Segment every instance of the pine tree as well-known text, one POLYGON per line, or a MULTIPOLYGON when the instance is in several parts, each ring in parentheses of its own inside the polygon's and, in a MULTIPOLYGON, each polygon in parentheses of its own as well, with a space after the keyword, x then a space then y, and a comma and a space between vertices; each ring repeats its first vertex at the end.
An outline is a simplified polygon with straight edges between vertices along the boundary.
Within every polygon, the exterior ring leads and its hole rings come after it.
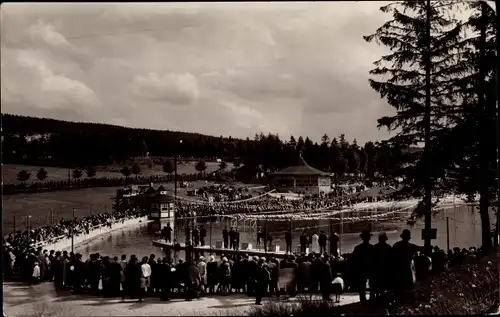
POLYGON ((454 93, 458 95, 462 105, 456 125, 440 138, 438 145, 432 153, 433 175, 439 175, 439 171, 446 171, 448 180, 443 181, 443 190, 466 195, 473 201, 476 194, 480 194, 479 209, 482 228, 482 244, 485 249, 490 249, 492 245, 490 233, 491 228, 489 214, 489 207, 495 195, 495 182, 496 140, 490 136, 496 135, 495 114, 495 60, 496 56, 495 41, 496 30, 495 13, 488 5, 483 2, 470 3, 469 7, 473 12, 468 20, 462 27, 472 35, 460 42, 461 52, 464 57, 464 72, 460 79, 455 81, 454 93))

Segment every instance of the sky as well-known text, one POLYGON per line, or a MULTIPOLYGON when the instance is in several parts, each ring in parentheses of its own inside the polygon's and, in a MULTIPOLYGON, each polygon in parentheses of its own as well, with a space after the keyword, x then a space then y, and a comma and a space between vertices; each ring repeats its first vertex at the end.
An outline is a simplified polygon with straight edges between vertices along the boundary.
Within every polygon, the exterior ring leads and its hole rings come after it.
POLYGON ((368 84, 368 71, 373 68, 373 62, 388 52, 383 47, 365 42, 361 36, 371 34, 391 16, 377 10, 387 2, 352 2, 168 3, 50 3, 40 4, 4 3, 1 7, 1 80, 2 112, 75 121, 98 122, 134 127, 203 133, 216 136, 251 137, 259 132, 278 134, 283 140, 300 134, 318 141, 325 132, 332 138, 344 132, 349 140, 356 138, 358 143, 388 138, 387 130, 377 130, 377 118, 393 113, 392 109, 368 84))

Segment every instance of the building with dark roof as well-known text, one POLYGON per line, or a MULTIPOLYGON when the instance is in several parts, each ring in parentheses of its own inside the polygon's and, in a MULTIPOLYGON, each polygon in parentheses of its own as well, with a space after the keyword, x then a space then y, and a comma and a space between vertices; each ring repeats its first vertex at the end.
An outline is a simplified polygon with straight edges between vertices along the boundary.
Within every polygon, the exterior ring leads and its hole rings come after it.
POLYGON ((301 153, 297 165, 288 167, 270 175, 270 187, 282 192, 285 191, 291 191, 296 193, 311 194, 328 194, 331 190, 331 179, 329 174, 310 166, 303 158, 301 153))

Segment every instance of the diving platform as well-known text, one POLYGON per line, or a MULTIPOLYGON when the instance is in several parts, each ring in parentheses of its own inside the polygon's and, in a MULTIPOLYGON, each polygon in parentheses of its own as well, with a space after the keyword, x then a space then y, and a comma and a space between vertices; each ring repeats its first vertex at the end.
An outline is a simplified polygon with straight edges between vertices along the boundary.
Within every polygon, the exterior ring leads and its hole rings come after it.
POLYGON ((203 245, 205 246, 187 246, 183 243, 180 243, 175 249, 173 243, 162 240, 153 240, 153 246, 160 247, 167 251, 189 251, 197 253, 205 253, 219 255, 229 255, 227 254, 244 256, 246 255, 250 256, 283 258, 286 254, 285 251, 279 250, 279 246, 274 246, 272 245, 268 247, 267 251, 261 248, 257 249, 253 249, 251 244, 245 243, 240 244, 242 247, 236 250, 235 249, 223 248, 221 241, 218 241, 215 246, 203 245))

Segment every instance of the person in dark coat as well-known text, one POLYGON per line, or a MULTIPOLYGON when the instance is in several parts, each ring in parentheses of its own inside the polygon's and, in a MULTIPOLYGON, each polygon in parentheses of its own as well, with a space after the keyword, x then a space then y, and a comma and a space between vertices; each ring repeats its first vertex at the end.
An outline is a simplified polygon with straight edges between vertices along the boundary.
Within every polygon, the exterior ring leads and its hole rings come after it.
POLYGON ((107 256, 105 256, 102 261, 100 267, 101 274, 100 274, 102 278, 102 292, 104 296, 109 297, 111 296, 111 284, 110 286, 111 281, 110 262, 110 258, 107 256))
POLYGON ((264 266, 264 260, 259 258, 259 262, 257 266, 255 290, 256 300, 255 304, 257 305, 261 305, 262 298, 265 296, 267 288, 269 284, 270 280, 270 276, 269 272, 264 266))
POLYGON ((165 238, 166 242, 167 242, 171 243, 172 241, 172 229, 169 222, 168 224, 167 222, 167 226, 165 228, 165 238))
POLYGON ((304 260, 299 264, 298 273, 296 277, 297 281, 297 285, 299 293, 304 293, 306 288, 310 293, 312 284, 311 281, 311 265, 312 265, 310 256, 305 256, 304 260))
POLYGON ((300 237, 300 239, 301 253, 304 254, 306 253, 306 248, 307 250, 309 240, 306 234, 305 235, 305 231, 303 231, 300 237))
POLYGON ((198 286, 200 283, 200 276, 199 271, 195 264, 194 265, 194 261, 187 261, 186 264, 185 285, 185 299, 186 301, 190 301, 194 298, 198 297, 197 291, 196 291, 198 286))
POLYGON ((258 261, 258 257, 252 257, 254 258, 249 258, 248 263, 248 268, 247 275, 248 273, 247 288, 247 292, 248 296, 251 296, 255 294, 257 285, 256 285, 258 277, 259 266, 258 261))
POLYGON ((378 238, 378 243, 374 245, 373 250, 373 273, 370 285, 373 290, 374 299, 378 300, 385 298, 385 292, 391 287, 392 283, 392 266, 393 262, 392 255, 392 248, 387 242, 388 238, 386 232, 380 232, 378 238))
MULTIPOLYGON (((74 293, 77 294, 81 294, 83 290, 83 286, 85 282, 85 276, 86 278, 85 269, 85 265, 82 260, 82 255, 80 254, 76 254, 74 263, 73 267, 74 277, 74 293)), ((99 273, 100 271, 98 267, 99 273)))
POLYGON ((292 253, 292 234, 291 229, 288 229, 288 230, 285 235, 286 250, 285 253, 292 253))
POLYGON ((298 273, 298 265, 295 260, 295 256, 294 255, 290 255, 285 262, 283 267, 287 269, 292 269, 293 278, 287 286, 287 290, 289 297, 295 297, 296 295, 297 284, 296 277, 298 273))
POLYGON ((200 231, 200 242, 201 246, 204 246, 205 244, 205 239, 207 235, 207 232, 204 226, 201 226, 200 231))
POLYGON ((265 240, 265 236, 263 236, 263 233, 262 228, 259 228, 256 234, 257 236, 257 243, 256 247, 259 248, 260 248, 262 240, 265 240))
POLYGON ((264 229, 263 234, 265 238, 264 239, 264 250, 266 251, 269 249, 267 248, 272 246, 273 238, 271 234, 267 232, 267 229, 264 229))
POLYGON ((60 251, 57 251, 54 259, 52 262, 52 266, 54 277, 54 281, 55 287, 60 290, 63 286, 63 262, 62 264, 63 259, 60 251))
MULTIPOLYGON (((373 266, 372 264, 373 256, 373 245, 370 244, 370 240, 372 235, 369 230, 363 230, 360 236, 363 242, 355 247, 352 253, 350 258, 353 271, 353 285, 358 292, 360 298, 360 302, 363 303, 367 302, 366 295, 366 287, 367 281, 371 279, 372 270, 373 266)), ((374 299, 373 294, 371 290, 370 299, 374 299)))
POLYGON ((211 258, 207 264, 207 278, 208 290, 212 296, 215 292, 215 287, 217 283, 218 269, 218 264, 213 255, 209 257, 211 258))
POLYGON ((150 256, 148 262, 151 268, 150 285, 151 287, 147 288, 151 295, 152 294, 156 293, 159 289, 159 280, 157 274, 158 274, 157 269, 158 271, 157 263, 155 259, 155 254, 150 254, 150 256))
POLYGON ((161 294, 160 299, 163 301, 168 301, 170 298, 171 287, 172 271, 171 260, 166 258, 164 258, 162 262, 158 267, 158 276, 161 290, 161 294))
POLYGON ((411 233, 408 229, 404 229, 401 235, 401 240, 395 243, 392 248, 393 252, 394 267, 393 272, 395 280, 395 292, 398 299, 403 301, 411 299, 406 297, 414 288, 413 273, 411 267, 412 260, 419 248, 410 242, 411 238, 411 233))
POLYGON ((270 295, 275 294, 279 299, 280 295, 280 290, 278 282, 279 282, 280 274, 280 270, 277 264, 273 261, 275 259, 270 259, 267 264, 267 268, 270 274, 269 289, 270 295))
POLYGON ((98 294, 99 289, 100 271, 101 273, 100 263, 96 254, 91 254, 90 257, 90 261, 88 265, 88 269, 90 289, 91 293, 95 295, 98 294))
POLYGON ((327 252, 326 247, 328 239, 327 235, 322 231, 321 232, 319 236, 318 242, 320 250, 320 254, 323 254, 327 252))
POLYGON ((109 282, 110 290, 110 295, 112 296, 116 296, 121 293, 120 292, 120 288, 122 273, 122 267, 119 262, 118 257, 115 256, 112 261, 110 265, 110 272, 109 276, 110 280, 109 282))
POLYGON ((240 233, 238 228, 236 228, 234 235, 235 239, 234 244, 234 250, 239 250, 240 240, 240 233))
POLYGON ((223 246, 226 250, 229 246, 229 233, 227 229, 227 227, 225 227, 222 232, 223 242, 223 246))
POLYGON ((338 251, 338 244, 340 239, 338 235, 332 229, 332 232, 330 238, 330 254, 334 256, 336 258, 339 256, 338 251))
POLYGON ((320 255, 316 253, 312 260, 311 269, 311 290, 314 294, 315 293, 317 292, 319 288, 318 287, 321 279, 320 272, 320 266, 321 262, 320 255))
POLYGON ((320 289, 322 297, 323 300, 326 301, 330 300, 330 296, 332 277, 331 266, 330 268, 329 260, 327 256, 322 256, 318 266, 319 266, 320 285, 320 289))
POLYGON ((195 227, 193 230, 193 234, 194 246, 199 246, 200 240, 200 231, 198 227, 195 227))
POLYGON ((229 232, 229 247, 230 249, 234 249, 235 241, 235 232, 233 228, 231 228, 229 232))
POLYGON ((123 287, 122 300, 125 300, 126 297, 135 298, 139 293, 140 287, 141 269, 136 256, 132 255, 125 269, 124 280, 122 283, 123 287))

